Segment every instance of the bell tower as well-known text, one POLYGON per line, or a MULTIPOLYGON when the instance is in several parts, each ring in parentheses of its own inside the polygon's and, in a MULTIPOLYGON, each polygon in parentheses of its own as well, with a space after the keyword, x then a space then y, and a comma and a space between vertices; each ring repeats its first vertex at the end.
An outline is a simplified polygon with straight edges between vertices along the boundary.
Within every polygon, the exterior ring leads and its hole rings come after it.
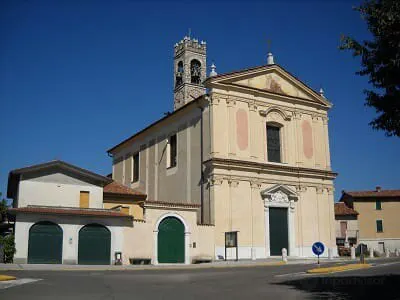
POLYGON ((206 78, 206 42, 202 41, 200 42, 196 39, 192 39, 189 37, 185 36, 183 40, 175 44, 174 49, 174 111, 189 102, 206 93, 206 89, 203 84, 203 83, 206 78))

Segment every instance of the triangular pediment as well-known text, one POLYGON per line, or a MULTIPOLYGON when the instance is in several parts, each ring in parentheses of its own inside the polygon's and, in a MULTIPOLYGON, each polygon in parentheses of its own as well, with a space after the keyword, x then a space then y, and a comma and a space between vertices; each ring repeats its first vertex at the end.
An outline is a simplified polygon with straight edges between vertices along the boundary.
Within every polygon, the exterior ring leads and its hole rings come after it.
POLYGON ((262 92, 303 99, 307 101, 315 102, 330 107, 331 105, 325 98, 306 85, 281 67, 277 65, 267 65, 251 69, 219 75, 215 77, 210 78, 208 83, 211 85, 219 85, 230 86, 245 92, 257 91, 262 93, 262 92))
POLYGON ((291 200, 297 201, 298 197, 297 193, 285 185, 278 184, 274 186, 273 186, 262 191, 261 192, 262 197, 272 199, 273 201, 280 202, 288 202, 291 200))

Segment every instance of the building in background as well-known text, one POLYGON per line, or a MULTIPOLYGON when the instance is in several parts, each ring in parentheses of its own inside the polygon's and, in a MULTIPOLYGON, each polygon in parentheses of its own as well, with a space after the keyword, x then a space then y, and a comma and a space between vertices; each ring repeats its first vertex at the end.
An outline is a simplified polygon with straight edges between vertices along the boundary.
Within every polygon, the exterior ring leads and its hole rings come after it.
POLYGON ((400 190, 383 190, 377 186, 375 190, 365 191, 343 191, 340 201, 358 212, 359 242, 365 244, 370 248, 374 249, 381 253, 388 251, 393 252, 397 249, 400 249, 400 190))
POLYGON ((357 246, 358 242, 359 229, 358 224, 358 212, 353 209, 349 207, 343 202, 335 203, 335 217, 336 239, 336 246, 337 244, 340 255, 343 249, 343 254, 348 249, 352 246, 357 246))

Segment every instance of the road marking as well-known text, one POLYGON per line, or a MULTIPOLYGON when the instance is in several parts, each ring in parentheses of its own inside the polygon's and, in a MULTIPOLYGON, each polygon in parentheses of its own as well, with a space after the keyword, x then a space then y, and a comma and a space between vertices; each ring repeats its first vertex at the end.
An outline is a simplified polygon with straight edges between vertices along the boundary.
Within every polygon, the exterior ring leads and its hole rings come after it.
POLYGON ((37 279, 25 278, 23 279, 19 279, 11 281, 8 281, 0 282, 0 290, 16 286, 21 285, 38 281, 43 280, 41 279, 37 279))
POLYGON ((298 272, 296 273, 291 273, 283 274, 275 275, 275 277, 279 277, 292 276, 298 276, 307 275, 307 273, 305 272, 298 272))
POLYGON ((400 261, 396 261, 396 262, 385 263, 381 264, 374 264, 374 267, 388 266, 390 265, 399 264, 400 262, 400 261))

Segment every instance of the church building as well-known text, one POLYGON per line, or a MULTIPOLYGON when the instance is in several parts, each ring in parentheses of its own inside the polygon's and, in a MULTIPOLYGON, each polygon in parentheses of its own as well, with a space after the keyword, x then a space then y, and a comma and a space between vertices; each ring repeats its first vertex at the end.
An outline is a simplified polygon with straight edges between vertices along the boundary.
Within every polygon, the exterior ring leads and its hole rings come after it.
POLYGON ((218 75, 213 65, 207 77, 207 44, 187 36, 174 46, 173 70, 174 74, 173 111, 109 149, 107 154, 112 157, 112 175, 105 177, 61 161, 53 161, 10 171, 8 186, 8 197, 14 199, 12 213, 16 215, 15 239, 17 251, 15 258, 16 263, 108 264, 121 263, 192 263, 198 261, 226 259, 261 259, 281 255, 284 248, 289 257, 313 257, 312 244, 320 240, 327 248, 322 256, 336 256, 333 181, 337 175, 331 169, 328 129, 328 112, 332 105, 325 97, 322 91, 316 92, 275 62, 272 53, 267 54, 266 65, 218 75))
POLYGON ((108 150, 113 159, 112 178, 119 183, 144 192, 148 197, 143 204, 143 221, 124 231, 124 255, 131 257, 151 256, 153 263, 182 262, 190 263, 195 257, 229 258, 256 259, 279 255, 285 247, 289 257, 313 257, 311 246, 315 241, 322 241, 328 249, 323 255, 336 255, 334 214, 333 181, 337 174, 331 171, 328 131, 328 112, 332 105, 324 96, 323 92, 314 91, 275 62, 271 52, 267 57, 267 64, 258 67, 222 74, 216 74, 216 67, 212 63, 210 75, 206 76, 206 42, 186 37, 174 46, 174 111, 108 150), (232 237, 232 232, 238 248, 229 248, 225 252, 225 238, 232 237))

